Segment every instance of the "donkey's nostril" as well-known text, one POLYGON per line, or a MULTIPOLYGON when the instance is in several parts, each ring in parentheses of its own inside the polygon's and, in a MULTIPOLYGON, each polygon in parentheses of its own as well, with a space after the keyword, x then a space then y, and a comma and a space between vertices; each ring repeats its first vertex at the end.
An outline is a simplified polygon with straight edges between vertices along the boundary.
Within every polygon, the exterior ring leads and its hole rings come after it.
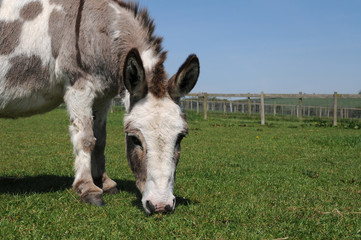
POLYGON ((173 211, 173 209, 170 205, 166 205, 165 207, 165 211, 168 212, 168 213, 173 211))
POLYGON ((146 205, 147 209, 151 212, 149 213, 154 213, 156 209, 155 206, 151 203, 152 202, 148 200, 146 201, 146 205))

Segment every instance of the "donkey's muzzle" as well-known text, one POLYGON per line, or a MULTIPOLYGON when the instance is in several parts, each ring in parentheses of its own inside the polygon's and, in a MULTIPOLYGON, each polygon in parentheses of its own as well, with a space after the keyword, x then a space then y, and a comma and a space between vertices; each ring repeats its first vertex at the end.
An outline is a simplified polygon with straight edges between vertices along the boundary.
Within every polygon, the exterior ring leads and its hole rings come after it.
POLYGON ((154 203, 154 204, 149 200, 146 201, 146 207, 150 214, 157 213, 172 213, 174 211, 175 203, 175 198, 174 198, 172 203, 170 204, 158 203, 154 203))

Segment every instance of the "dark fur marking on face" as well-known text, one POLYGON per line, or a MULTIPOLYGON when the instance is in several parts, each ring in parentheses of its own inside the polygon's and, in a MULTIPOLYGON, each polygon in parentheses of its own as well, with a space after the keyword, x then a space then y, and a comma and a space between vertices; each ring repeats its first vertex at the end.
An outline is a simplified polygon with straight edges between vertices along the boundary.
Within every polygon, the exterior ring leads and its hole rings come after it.
POLYGON ((43 7, 41 3, 38 1, 34 1, 36 2, 31 2, 27 4, 21 9, 20 13, 20 17, 24 19, 29 21, 34 19, 43 11, 43 7))
MULTIPOLYGON (((141 146, 143 147, 142 151, 138 146, 135 146, 130 137, 127 136, 126 141, 128 163, 135 176, 136 180, 136 184, 138 188, 141 192, 143 192, 145 184, 147 178, 146 159, 146 150, 147 152, 146 145, 141 146)), ((142 139, 143 141, 144 143, 144 139, 142 139)))
POLYGON ((6 75, 6 82, 5 86, 15 87, 19 87, 27 89, 31 89, 35 91, 46 88, 47 85, 49 85, 49 71, 48 67, 43 67, 40 57, 34 55, 29 57, 28 56, 20 55, 10 59, 10 62, 12 65, 6 75))
POLYGON ((17 20, 18 21, 8 22, 0 21, 0 55, 7 55, 11 53, 19 44, 20 37, 23 23, 22 22, 17 20))

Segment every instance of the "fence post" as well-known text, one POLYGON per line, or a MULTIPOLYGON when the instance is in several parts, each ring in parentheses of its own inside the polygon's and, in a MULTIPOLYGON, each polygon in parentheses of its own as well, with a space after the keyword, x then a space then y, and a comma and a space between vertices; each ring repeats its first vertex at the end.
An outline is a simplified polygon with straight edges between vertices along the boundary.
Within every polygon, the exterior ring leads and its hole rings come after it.
POLYGON ((115 102, 114 97, 111 101, 111 107, 110 112, 113 113, 114 112, 113 108, 115 104, 115 102))
POLYGON ((250 93, 248 93, 248 115, 250 118, 251 114, 251 104, 250 93))
POLYGON ((275 118, 276 114, 276 109, 277 107, 275 102, 273 105, 273 115, 275 118))
POLYGON ((333 126, 337 126, 337 92, 334 92, 333 99, 334 97, 334 113, 333 122, 333 126))
POLYGON ((204 98, 203 108, 204 112, 204 120, 207 120, 207 116, 208 104, 207 102, 208 94, 206 93, 203 94, 204 98))
POLYGON ((264 94, 265 93, 261 92, 261 104, 260 106, 261 110, 260 108, 261 118, 261 125, 265 125, 265 114, 264 110, 265 112, 264 99, 264 94))
POLYGON ((199 100, 200 96, 198 96, 197 101, 197 114, 199 114, 199 100))
POLYGON ((299 120, 302 121, 302 116, 303 118, 302 114, 303 116, 303 110, 302 112, 303 108, 302 110, 303 106, 302 101, 302 92, 299 92, 299 120))

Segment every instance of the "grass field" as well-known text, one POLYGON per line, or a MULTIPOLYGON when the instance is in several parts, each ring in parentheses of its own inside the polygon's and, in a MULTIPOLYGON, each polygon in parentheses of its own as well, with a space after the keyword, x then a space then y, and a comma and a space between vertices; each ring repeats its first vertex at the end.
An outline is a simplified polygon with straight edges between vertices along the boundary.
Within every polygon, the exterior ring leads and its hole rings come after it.
POLYGON ((174 193, 177 197, 177 207, 174 214, 146 216, 141 206, 139 194, 135 187, 134 178, 126 161, 122 121, 123 113, 117 109, 108 119, 107 162, 108 175, 117 181, 120 191, 119 195, 105 195, 106 206, 102 208, 80 203, 79 198, 71 189, 73 177, 73 156, 68 131, 68 118, 64 109, 57 109, 47 114, 16 120, 0 120, 0 239, 163 239, 317 239, 361 239, 361 130, 324 127, 312 122, 304 123, 285 121, 269 121, 266 126, 259 126, 259 121, 233 115, 211 115, 208 122, 193 113, 189 115, 190 135, 182 142, 182 155, 178 168, 174 193))

